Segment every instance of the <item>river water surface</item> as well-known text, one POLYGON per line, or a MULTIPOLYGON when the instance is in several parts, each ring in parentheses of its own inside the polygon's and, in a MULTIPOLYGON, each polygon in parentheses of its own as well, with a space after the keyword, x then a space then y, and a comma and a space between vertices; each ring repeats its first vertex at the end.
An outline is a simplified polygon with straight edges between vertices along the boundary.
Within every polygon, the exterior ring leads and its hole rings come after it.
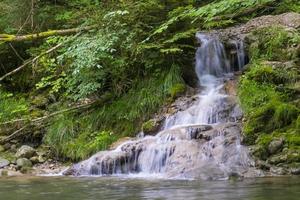
POLYGON ((167 200, 245 200, 300 200, 300 177, 260 178, 239 180, 217 181, 170 180, 158 179, 144 179, 92 177, 83 178, 63 177, 17 177, 13 178, 0 178, 0 200, 66 200, 70 199, 75 200, 136 200, 144 199, 167 200))

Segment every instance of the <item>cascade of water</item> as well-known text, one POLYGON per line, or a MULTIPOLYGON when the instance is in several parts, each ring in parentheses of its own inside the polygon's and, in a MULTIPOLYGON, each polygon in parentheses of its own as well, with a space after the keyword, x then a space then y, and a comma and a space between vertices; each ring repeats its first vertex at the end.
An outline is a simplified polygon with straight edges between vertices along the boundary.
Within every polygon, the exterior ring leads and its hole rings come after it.
MULTIPOLYGON (((140 173, 153 174, 165 174, 169 177, 179 177, 222 178, 227 177, 231 174, 243 174, 253 163, 245 147, 241 146, 239 137, 240 129, 236 124, 229 123, 230 119, 234 118, 238 111, 236 109, 236 103, 232 104, 232 102, 228 95, 222 93, 224 81, 231 77, 235 69, 227 57, 224 45, 215 37, 198 33, 197 37, 201 45, 196 52, 196 72, 199 79, 199 85, 203 88, 196 102, 187 109, 167 117, 163 130, 155 136, 151 136, 141 137, 136 140, 127 142, 120 145, 117 149, 107 152, 100 152, 89 159, 73 166, 68 173, 79 175, 91 175, 140 173)), ((245 56, 242 42, 235 42, 236 57, 235 63, 237 63, 240 70, 245 64, 245 56)))
MULTIPOLYGON (((165 121, 164 129, 168 129, 173 126, 187 124, 212 124, 229 121, 231 119, 230 114, 224 115, 230 106, 230 103, 227 95, 222 94, 221 91, 225 79, 231 76, 230 73, 234 72, 234 66, 230 64, 229 60, 228 60, 224 46, 217 38, 203 34, 198 33, 197 37, 201 45, 196 52, 196 71, 199 81, 200 86, 204 88, 202 92, 198 96, 198 101, 188 109, 170 116, 165 121)), ((235 42, 236 57, 239 69, 242 69, 245 63, 245 58, 243 43, 241 42, 235 42)))

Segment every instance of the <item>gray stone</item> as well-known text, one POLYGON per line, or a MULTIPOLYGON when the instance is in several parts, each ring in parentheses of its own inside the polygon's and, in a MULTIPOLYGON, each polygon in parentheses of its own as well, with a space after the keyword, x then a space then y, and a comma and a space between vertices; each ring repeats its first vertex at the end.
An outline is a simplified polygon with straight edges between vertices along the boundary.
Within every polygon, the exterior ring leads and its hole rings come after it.
POLYGON ((24 145, 20 148, 19 148, 16 154, 16 157, 19 158, 28 158, 28 159, 32 157, 36 154, 36 150, 33 148, 29 146, 25 145, 24 145))
POLYGON ((44 157, 45 156, 39 155, 38 157, 38 161, 39 163, 43 163, 48 159, 44 157))
POLYGON ((30 160, 33 164, 39 163, 39 157, 35 156, 33 157, 31 157, 30 160))
POLYGON ((255 166, 260 169, 265 170, 269 170, 271 167, 271 165, 264 161, 260 160, 258 160, 257 162, 256 160, 255 166))
POLYGON ((279 139, 278 139, 271 141, 268 147, 268 151, 270 154, 274 154, 282 150, 283 144, 284 144, 284 140, 281 138, 279 139))
POLYGON ((275 175, 284 175, 288 174, 288 171, 285 169, 281 167, 271 167, 270 170, 271 173, 275 175))
POLYGON ((201 134, 204 132, 212 129, 212 126, 206 125, 199 125, 197 126, 192 126, 188 127, 186 131, 187 131, 187 132, 190 137, 190 139, 201 139, 210 140, 210 137, 204 134, 201 134))
POLYGON ((13 152, 16 152, 17 150, 17 146, 14 144, 10 146, 10 150, 13 152))
POLYGON ((32 167, 32 162, 26 158, 21 158, 17 159, 17 165, 19 169, 22 168, 32 167))
POLYGON ((7 143, 3 145, 3 146, 5 150, 9 150, 11 148, 11 144, 7 143))
POLYGON ((295 168, 291 169, 291 174, 296 175, 300 175, 300 168, 295 168))
POLYGON ((281 163, 285 163, 287 160, 287 155, 285 154, 281 155, 277 155, 273 156, 270 158, 269 158, 267 162, 270 164, 275 165, 281 163))
POLYGON ((1 158, 0 159, 0 168, 2 168, 8 166, 10 163, 8 160, 1 158))

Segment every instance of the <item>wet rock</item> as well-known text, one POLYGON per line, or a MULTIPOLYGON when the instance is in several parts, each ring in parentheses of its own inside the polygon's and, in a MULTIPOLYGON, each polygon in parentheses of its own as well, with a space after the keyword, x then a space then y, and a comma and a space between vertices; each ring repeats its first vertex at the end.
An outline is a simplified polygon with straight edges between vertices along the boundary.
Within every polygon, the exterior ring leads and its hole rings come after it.
POLYGON ((228 80, 224 85, 224 89, 226 94, 234 96, 238 95, 237 94, 237 80, 228 80))
POLYGON ((267 160, 269 158, 269 154, 265 147, 258 145, 256 146, 251 147, 251 151, 252 155, 253 155, 258 158, 263 160, 267 160))
MULTIPOLYGON (((64 172, 65 175, 94 175, 118 173, 137 173, 141 171, 151 173, 157 173, 163 171, 166 177, 176 177, 210 179, 222 179, 233 175, 240 177, 247 173, 254 165, 246 148, 242 146, 238 145, 240 136, 240 125, 235 123, 228 123, 224 124, 210 126, 204 125, 190 125, 177 127, 163 131, 155 136, 148 136, 144 138, 133 141, 126 142, 116 150, 112 151, 103 151, 96 154, 89 159, 74 165, 64 172), (199 140, 199 137, 209 137, 209 142, 203 138, 199 140), (219 165, 220 162, 226 168, 221 168, 219 165), (223 138, 228 138, 227 143, 223 138)), ((257 171, 253 170, 247 176, 255 175, 257 171)))
POLYGON ((286 154, 279 154, 281 155, 277 155, 273 156, 267 160, 267 162, 273 165, 275 165, 281 163, 285 163, 287 160, 288 159, 286 154))
POLYGON ((25 145, 22 145, 24 146, 20 146, 22 147, 18 149, 15 156, 18 158, 26 158, 30 159, 32 157, 36 154, 36 150, 33 148, 29 146, 25 145))
POLYGON ((208 140, 211 138, 208 135, 203 133, 204 132, 212 129, 212 126, 208 125, 202 125, 198 126, 192 126, 187 128, 187 132, 191 139, 203 139, 208 140))
POLYGON ((31 174, 33 170, 32 167, 22 167, 20 170, 21 173, 24 174, 31 174))
POLYGON ((38 158, 38 163, 42 163, 46 162, 47 158, 45 156, 41 155, 39 155, 38 158))
POLYGON ((25 158, 21 158, 17 159, 17 166, 19 169, 23 168, 27 168, 32 167, 32 163, 29 159, 25 158))
POLYGON ((152 135, 156 134, 159 130, 161 125, 160 123, 161 122, 156 119, 152 119, 148 121, 144 123, 143 123, 142 127, 142 131, 143 131, 145 135, 152 135))
POLYGON ((8 166, 10 163, 8 160, 1 158, 0 159, 0 168, 2 168, 8 166))
POLYGON ((10 151, 12 152, 16 152, 17 150, 17 145, 16 144, 12 144, 10 147, 10 151))
POLYGON ((281 138, 276 140, 271 141, 269 145, 268 146, 268 151, 271 155, 277 153, 282 150, 282 148, 284 144, 284 140, 281 138))
POLYGON ((291 170, 291 174, 296 175, 300 175, 300 167, 298 168, 292 168, 291 170))
POLYGON ((274 166, 270 168, 270 172, 275 175, 284 175, 288 174, 288 170, 282 167, 274 167, 274 166))
POLYGON ((128 137, 124 137, 117 140, 117 141, 110 145, 109 150, 114 150, 115 149, 122 144, 128 141, 130 141, 134 140, 134 138, 128 137))
POLYGON ((257 162, 256 160, 255 166, 260 169, 265 170, 270 170, 271 167, 272 166, 265 161, 259 160, 257 162))
POLYGON ((30 160, 33 164, 39 163, 39 157, 37 156, 33 156, 35 157, 31 157, 30 160))
POLYGON ((20 176, 23 175, 19 172, 14 170, 6 170, 8 169, 3 170, 5 169, 1 170, 0 168, 0 177, 3 176, 9 176, 7 177, 14 176, 20 176))

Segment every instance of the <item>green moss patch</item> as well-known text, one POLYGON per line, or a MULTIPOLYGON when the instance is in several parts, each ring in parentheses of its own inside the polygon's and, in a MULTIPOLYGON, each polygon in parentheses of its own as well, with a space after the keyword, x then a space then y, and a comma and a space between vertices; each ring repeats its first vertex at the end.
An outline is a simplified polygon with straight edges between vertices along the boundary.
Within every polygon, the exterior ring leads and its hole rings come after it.
POLYGON ((300 79, 300 71, 296 64, 288 65, 285 62, 294 63, 299 62, 299 57, 296 46, 300 41, 299 32, 292 30, 288 30, 281 27, 270 27, 257 30, 252 33, 252 37, 257 39, 250 44, 250 62, 249 67, 241 78, 239 85, 238 96, 245 115, 244 132, 245 138, 245 142, 256 146, 254 155, 271 163, 276 164, 284 162, 291 163, 299 161, 300 148, 300 104, 298 103, 299 94, 297 85, 300 79), (270 157, 268 150, 270 143, 279 138, 285 139, 283 150, 270 157))

